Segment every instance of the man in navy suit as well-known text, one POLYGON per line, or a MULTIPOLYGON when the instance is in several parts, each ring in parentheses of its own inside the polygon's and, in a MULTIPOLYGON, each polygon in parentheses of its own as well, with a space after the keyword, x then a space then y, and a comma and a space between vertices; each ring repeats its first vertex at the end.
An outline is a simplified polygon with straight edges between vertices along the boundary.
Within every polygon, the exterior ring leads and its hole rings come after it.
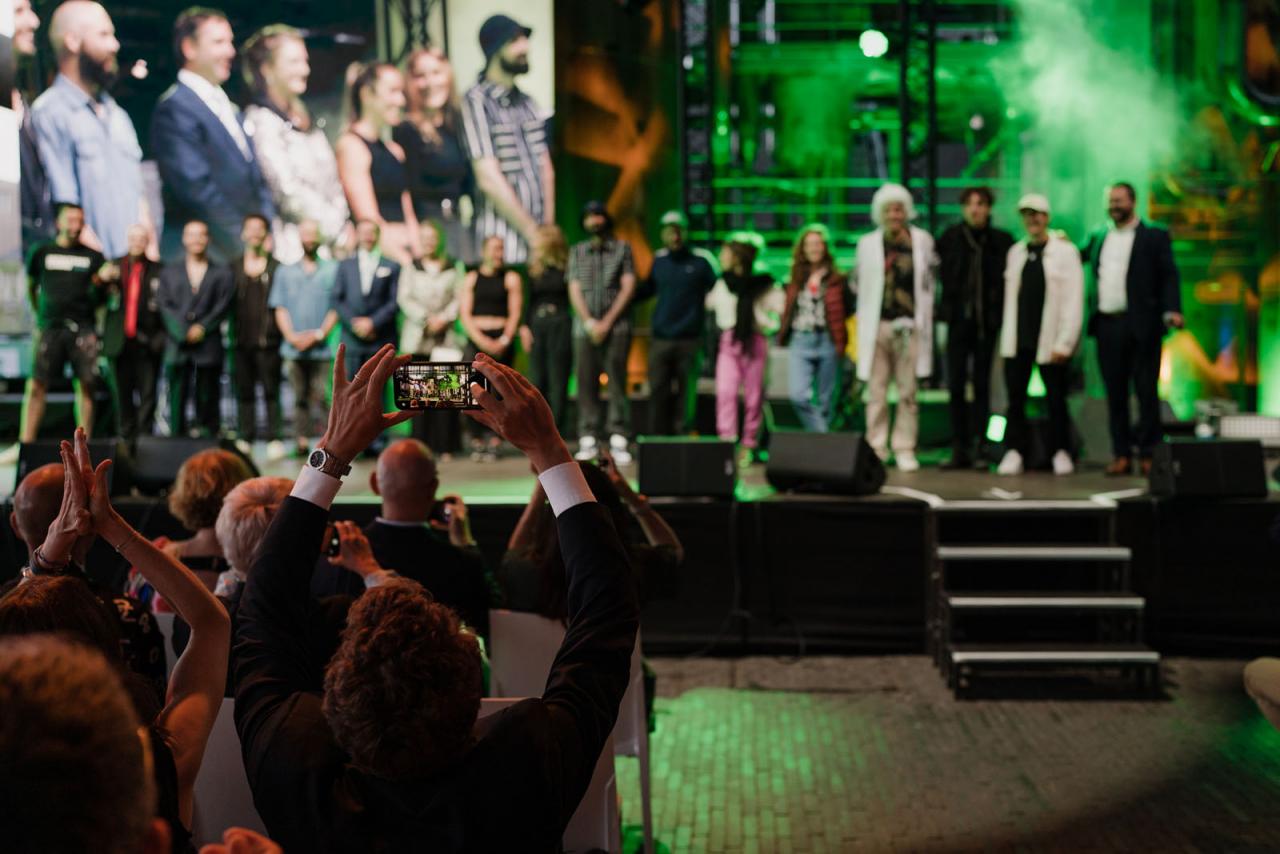
POLYGON ((165 368, 169 391, 171 434, 177 436, 187 434, 186 405, 194 381, 197 431, 209 436, 218 436, 220 424, 220 384, 224 355, 220 325, 227 315, 236 293, 230 267, 212 262, 208 254, 209 228, 201 221, 191 220, 184 226, 182 238, 186 256, 183 262, 167 265, 161 270, 158 300, 168 338, 165 355, 165 368))
POLYGON ((207 222, 211 239, 210 255, 214 260, 225 264, 241 252, 240 229, 245 216, 258 213, 271 221, 275 214, 270 191, 256 160, 250 130, 243 125, 240 114, 221 87, 229 77, 235 52, 231 27, 223 14, 210 9, 194 8, 181 13, 174 24, 174 45, 180 67, 175 84, 161 97, 152 116, 151 148, 163 181, 165 226, 161 244, 162 257, 177 255, 183 226, 193 218, 207 222))
POLYGON ((358 251, 355 256, 343 260, 339 265, 331 297, 332 307, 339 316, 342 332, 342 341, 346 344, 349 364, 362 364, 384 345, 396 341, 397 290, 400 266, 382 257, 379 246, 380 230, 375 222, 364 220, 357 224, 358 251))
POLYGON ((1149 473, 1154 447, 1161 439, 1158 381, 1162 339, 1167 328, 1183 328, 1179 274, 1175 264, 1168 231, 1145 224, 1136 214, 1136 192, 1131 184, 1120 182, 1108 187, 1108 213, 1113 226, 1092 236, 1081 252, 1093 270, 1094 286, 1091 293, 1089 331, 1097 339, 1099 360, 1106 391, 1114 461, 1105 469, 1108 475, 1125 475, 1132 470, 1132 451, 1137 447, 1142 475, 1149 473), (1136 436, 1132 429, 1129 404, 1130 382, 1139 402, 1139 419, 1136 436))

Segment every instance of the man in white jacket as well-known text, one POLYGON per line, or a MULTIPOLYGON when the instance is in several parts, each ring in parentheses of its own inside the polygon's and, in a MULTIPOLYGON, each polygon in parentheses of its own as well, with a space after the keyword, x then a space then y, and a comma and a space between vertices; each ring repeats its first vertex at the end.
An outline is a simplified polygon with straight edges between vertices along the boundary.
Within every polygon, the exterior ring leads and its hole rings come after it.
POLYGON ((1033 366, 1038 366, 1045 389, 1049 414, 1053 472, 1058 475, 1071 474, 1074 470, 1070 444, 1070 420, 1067 403, 1069 361, 1076 350, 1082 329, 1084 293, 1083 270, 1079 252, 1071 242, 1048 231, 1051 206, 1043 194, 1025 194, 1018 203, 1027 237, 1009 249, 1005 272, 1005 301, 1000 345, 1008 397, 1007 422, 1005 437, 1006 452, 998 468, 999 475, 1021 475, 1028 443, 1026 407, 1028 384, 1033 366))

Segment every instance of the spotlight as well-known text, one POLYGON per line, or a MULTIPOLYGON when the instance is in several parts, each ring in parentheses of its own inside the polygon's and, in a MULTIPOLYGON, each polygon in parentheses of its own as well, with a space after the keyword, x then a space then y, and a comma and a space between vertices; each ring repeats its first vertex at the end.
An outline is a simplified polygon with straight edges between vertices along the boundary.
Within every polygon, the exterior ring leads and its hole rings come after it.
POLYGON ((889 44, 887 37, 881 31, 874 29, 868 29, 861 34, 858 41, 859 46, 865 57, 872 58, 878 58, 883 56, 888 52, 889 44))

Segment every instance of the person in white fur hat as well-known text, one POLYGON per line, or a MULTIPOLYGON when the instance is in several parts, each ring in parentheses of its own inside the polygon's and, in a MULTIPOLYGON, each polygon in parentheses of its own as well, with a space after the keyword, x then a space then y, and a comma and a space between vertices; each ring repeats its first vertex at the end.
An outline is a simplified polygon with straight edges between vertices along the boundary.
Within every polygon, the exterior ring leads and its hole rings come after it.
POLYGON ((1027 237, 1010 248, 1006 262, 1004 311, 1000 342, 1008 400, 1005 446, 1007 450, 996 471, 1002 475, 1022 474, 1028 441, 1026 408, 1028 384, 1033 366, 1037 366, 1046 391, 1054 474, 1067 475, 1074 471, 1070 438, 1070 418, 1067 407, 1068 365, 1078 346, 1083 324, 1084 287, 1083 268, 1079 252, 1071 242, 1049 231, 1050 207, 1047 197, 1031 192, 1020 199, 1019 208, 1027 237))

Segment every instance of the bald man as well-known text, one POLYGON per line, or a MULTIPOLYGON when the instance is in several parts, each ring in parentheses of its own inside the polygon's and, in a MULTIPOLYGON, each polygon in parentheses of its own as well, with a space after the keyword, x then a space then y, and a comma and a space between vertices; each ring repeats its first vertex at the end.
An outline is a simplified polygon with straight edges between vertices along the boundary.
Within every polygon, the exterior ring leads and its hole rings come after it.
POLYGON ((150 212, 144 198, 141 171, 142 153, 132 121, 107 91, 117 77, 119 44, 110 16, 102 5, 86 0, 69 0, 56 8, 49 24, 50 41, 57 58, 58 74, 52 86, 33 103, 32 117, 53 203, 72 203, 84 208, 86 221, 82 242, 111 259, 127 254, 127 229, 136 222, 153 231, 150 212))
MULTIPOLYGON (((91 579, 85 569, 96 535, 73 539, 46 539, 50 527, 58 516, 62 501, 64 476, 62 463, 52 463, 34 469, 19 483, 12 499, 13 507, 9 520, 13 532, 27 547, 28 563, 22 574, 41 574, 65 563, 60 573, 81 578, 117 617, 124 657, 130 669, 149 680, 163 698, 166 680, 163 640, 154 622, 135 600, 114 593, 91 579), (39 559, 35 554, 37 547, 40 551, 39 559)), ((12 582, 4 587, 4 593, 13 586, 12 582)))
MULTIPOLYGON (((371 489, 382 498, 381 514, 364 529, 379 566, 420 582, 439 602, 454 608, 465 623, 487 637, 490 584, 483 560, 471 533, 467 508, 461 498, 452 494, 438 501, 439 478, 434 456, 427 446, 417 439, 403 439, 390 444, 378 457, 375 470, 370 477, 371 489)), ((364 583, 358 575, 322 562, 313 577, 312 591, 318 596, 342 593, 357 596, 364 591, 364 583)))

